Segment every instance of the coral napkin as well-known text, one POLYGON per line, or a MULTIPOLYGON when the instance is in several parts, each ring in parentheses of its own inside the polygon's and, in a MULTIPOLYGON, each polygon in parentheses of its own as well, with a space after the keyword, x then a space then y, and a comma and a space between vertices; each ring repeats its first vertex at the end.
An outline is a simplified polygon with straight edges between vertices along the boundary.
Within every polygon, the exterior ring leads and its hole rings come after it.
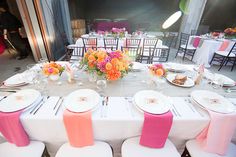
POLYGON ((20 116, 22 112, 23 111, 16 111, 18 112, 14 112, 8 113, 0 112, 0 131, 5 138, 8 142, 13 143, 17 146, 26 146, 30 143, 29 138, 22 125, 20 121, 20 116))
POLYGON ((198 47, 201 39, 200 37, 195 37, 193 41, 193 45, 195 48, 198 47))
POLYGON ((202 148, 206 151, 211 153, 215 153, 221 155, 225 155, 226 153, 231 140, 236 128, 236 114, 222 114, 210 111, 208 111, 210 115, 211 119, 210 124, 198 135, 196 139, 202 148))
POLYGON ((153 148, 160 148, 164 147, 165 143, 172 125, 173 117, 172 113, 170 111, 166 113, 159 115, 155 115, 147 113, 144 113, 144 122, 142 130, 142 132, 140 140, 140 145, 141 145, 153 148))
POLYGON ((76 147, 80 147, 93 145, 94 141, 93 140, 93 132, 91 116, 92 115, 91 111, 86 112, 82 113, 76 113, 65 110, 63 115, 63 119, 70 145, 76 147))
POLYGON ((218 51, 225 51, 230 43, 230 41, 228 40, 225 41, 224 40, 220 47, 218 51))

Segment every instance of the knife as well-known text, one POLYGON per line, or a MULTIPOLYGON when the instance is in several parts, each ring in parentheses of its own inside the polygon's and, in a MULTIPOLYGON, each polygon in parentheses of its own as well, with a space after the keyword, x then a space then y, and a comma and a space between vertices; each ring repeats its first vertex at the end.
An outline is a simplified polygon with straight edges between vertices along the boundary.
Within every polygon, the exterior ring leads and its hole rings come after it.
POLYGON ((59 109, 63 103, 64 99, 65 98, 62 98, 60 104, 59 104, 57 109, 55 113, 55 117, 56 116, 59 110, 59 109))

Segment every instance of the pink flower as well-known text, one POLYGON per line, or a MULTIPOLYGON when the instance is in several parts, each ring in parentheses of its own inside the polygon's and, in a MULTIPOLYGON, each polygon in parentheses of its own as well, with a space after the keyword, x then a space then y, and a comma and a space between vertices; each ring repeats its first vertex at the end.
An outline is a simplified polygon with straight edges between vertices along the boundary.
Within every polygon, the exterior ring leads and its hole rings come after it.
POLYGON ((48 72, 51 73, 53 73, 53 68, 48 68, 48 72))

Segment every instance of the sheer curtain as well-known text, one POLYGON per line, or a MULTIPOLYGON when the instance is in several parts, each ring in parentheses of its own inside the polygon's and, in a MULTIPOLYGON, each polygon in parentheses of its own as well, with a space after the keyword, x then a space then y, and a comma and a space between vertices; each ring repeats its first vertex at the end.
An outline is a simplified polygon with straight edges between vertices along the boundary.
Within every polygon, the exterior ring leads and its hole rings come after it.
POLYGON ((65 45, 71 43, 72 37, 70 22, 70 16, 69 14, 67 0, 41 0, 40 2, 42 9, 43 14, 46 27, 47 31, 47 34, 51 51, 53 53, 54 59, 54 60, 58 60, 59 59, 64 55, 65 55, 65 45))

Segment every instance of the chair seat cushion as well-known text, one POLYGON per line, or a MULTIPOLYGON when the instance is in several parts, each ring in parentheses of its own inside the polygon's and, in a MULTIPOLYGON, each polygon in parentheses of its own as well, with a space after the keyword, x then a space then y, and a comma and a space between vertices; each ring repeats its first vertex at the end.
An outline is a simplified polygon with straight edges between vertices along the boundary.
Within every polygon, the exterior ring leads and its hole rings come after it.
POLYGON ((78 45, 72 44, 66 46, 68 47, 66 48, 70 49, 74 49, 74 47, 78 47, 78 45))
POLYGON ((122 157, 180 157, 180 155, 176 149, 174 145, 171 141, 167 139, 167 140, 164 147, 160 149, 161 148, 151 148, 143 146, 139 144, 140 137, 134 137, 136 138, 131 138, 126 140, 123 144, 122 147, 122 157))
MULTIPOLYGON (((216 51, 215 53, 219 55, 227 57, 226 56, 228 55, 229 51, 216 51)), ((236 57, 236 55, 234 53, 230 53, 229 57, 236 57)))
MULTIPOLYGON (((189 50, 195 50, 196 48, 191 45, 188 45, 187 48, 189 50)), ((185 49, 186 47, 186 45, 181 45, 181 48, 185 49)))
POLYGON ((199 145, 196 140, 191 140, 186 143, 186 147, 191 156, 192 157, 235 157, 236 155, 236 144, 235 146, 232 142, 230 145, 226 155, 224 156, 219 156, 221 155, 206 152, 203 150, 202 149, 199 145))
POLYGON ((110 145, 106 144, 108 143, 97 141, 95 141, 93 146, 77 147, 73 147, 68 143, 63 144, 58 151, 56 155, 56 157, 112 157, 112 151, 110 145))
POLYGON ((44 151, 45 147, 45 146, 42 142, 34 141, 30 141, 30 144, 27 146, 22 147, 18 147, 13 144, 6 142, 0 144, 0 156, 9 157, 41 157, 44 151))

